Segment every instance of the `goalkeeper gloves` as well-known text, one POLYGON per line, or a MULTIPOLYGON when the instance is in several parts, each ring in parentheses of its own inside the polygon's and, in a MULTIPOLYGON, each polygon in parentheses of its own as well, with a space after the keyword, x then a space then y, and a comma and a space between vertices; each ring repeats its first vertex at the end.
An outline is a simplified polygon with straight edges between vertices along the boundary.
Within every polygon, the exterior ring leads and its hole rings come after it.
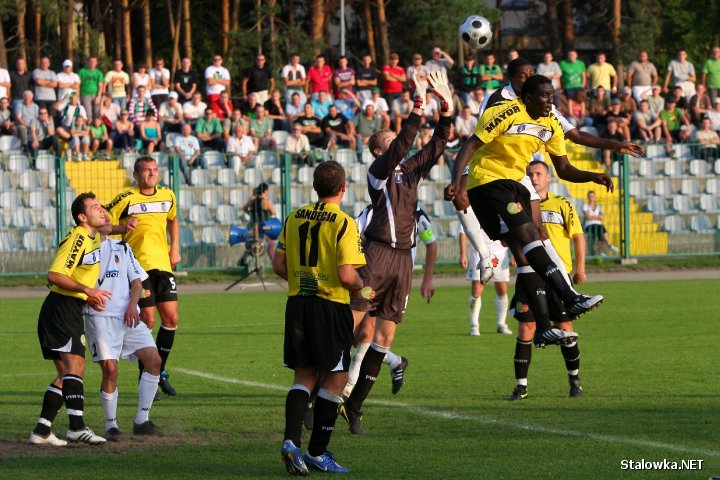
POLYGON ((446 80, 440 71, 433 71, 428 74, 428 82, 433 92, 438 98, 440 102, 440 111, 444 113, 452 112, 454 107, 453 102, 452 94, 446 80))

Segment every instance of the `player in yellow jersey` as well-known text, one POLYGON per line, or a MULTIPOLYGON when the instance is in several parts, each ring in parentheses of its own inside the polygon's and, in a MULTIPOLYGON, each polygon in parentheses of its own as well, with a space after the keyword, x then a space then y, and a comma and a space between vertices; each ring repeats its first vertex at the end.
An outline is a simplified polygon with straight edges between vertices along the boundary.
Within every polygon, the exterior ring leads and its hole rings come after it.
POLYGON ((77 226, 70 231, 60 244, 47 275, 50 291, 41 308, 38 320, 38 336, 44 359, 53 360, 58 374, 45 392, 40 418, 29 439, 29 443, 57 446, 64 446, 67 442, 56 437, 51 430, 52 423, 64 402, 69 419, 69 428, 66 436, 69 441, 97 444, 106 443, 105 439, 96 435, 83 421, 84 396, 83 379, 85 363, 85 335, 82 308, 86 301, 98 310, 102 310, 111 295, 108 291, 94 288, 100 269, 100 236, 97 229, 105 224, 105 212, 99 200, 91 193, 82 193, 71 204, 72 216, 77 226))
MULTIPOLYGON (((141 267, 150 275, 143 283, 144 297, 140 299, 141 318, 151 330, 155 324, 155 306, 160 313, 161 325, 156 338, 156 344, 162 361, 159 387, 166 395, 176 395, 175 390, 169 382, 166 363, 172 348, 179 320, 176 282, 172 269, 181 261, 179 241, 180 224, 177 215, 177 202, 172 189, 158 185, 159 175, 157 161, 151 157, 144 156, 135 160, 133 176, 138 185, 118 195, 107 207, 112 223, 118 223, 128 229, 123 238, 131 247, 141 267), (167 239, 168 231, 171 239, 170 246, 167 239)), ((143 367, 139 361, 141 372, 143 367)))
POLYGON ((326 161, 317 166, 314 172, 313 185, 319 201, 294 210, 286 219, 273 260, 273 271, 288 282, 288 296, 285 318, 284 364, 294 370, 294 382, 287 394, 285 408, 285 438, 280 452, 290 474, 308 475, 308 465, 319 470, 334 473, 344 473, 350 470, 339 465, 327 448, 337 417, 338 407, 342 400, 341 394, 346 383, 353 337, 353 319, 349 304, 351 296, 366 290, 356 269, 366 263, 355 220, 340 209, 340 203, 345 191, 345 172, 341 165, 333 161, 326 161), (307 453, 302 455, 300 448, 303 419, 318 373, 322 373, 322 383, 314 405, 314 422, 307 453))
MULTIPOLYGON (((578 170, 569 163, 566 154, 563 130, 557 118, 551 112, 554 90, 548 78, 534 74, 523 83, 520 97, 489 108, 483 113, 475 134, 464 143, 456 158, 453 182, 446 190, 447 197, 452 200, 461 193, 461 173, 470 162, 467 193, 474 211, 482 227, 492 240, 506 240, 519 266, 531 268, 522 270, 528 275, 519 275, 518 280, 530 291, 541 289, 545 279, 552 288, 560 294, 571 315, 576 317, 597 306, 603 299, 601 295, 589 296, 576 293, 568 283, 561 271, 551 259, 541 241, 537 227, 533 224, 528 190, 518 182, 525 176, 525 170, 533 153, 543 146, 548 152, 560 177, 576 183, 593 182, 605 185, 609 190, 613 188, 612 180, 608 175, 578 170)), ((547 306, 533 305, 537 317, 538 331, 534 340, 538 346, 571 342, 578 335, 551 327, 546 314, 547 306)))
MULTIPOLYGON (((585 268, 586 246, 581 221, 573 205, 566 198, 549 193, 548 189, 551 181, 548 165, 543 161, 535 160, 528 165, 527 173, 540 198, 540 202, 543 224, 550 240, 562 261, 564 269, 570 274, 573 268, 570 244, 571 239, 575 248, 576 266, 573 280, 577 285, 586 282, 585 268)), ((527 395, 527 380, 531 357, 531 347, 535 329, 535 320, 534 313, 530 306, 529 297, 538 293, 524 291, 519 284, 512 301, 515 316, 519 323, 519 329, 514 358, 516 385, 510 400, 523 400, 527 395)), ((561 352, 564 358, 567 370, 571 397, 583 396, 579 377, 580 353, 576 340, 567 344, 561 345, 561 352)), ((563 303, 556 293, 551 291, 547 293, 549 317, 556 327, 566 331, 572 331, 572 319, 566 314, 563 303)))

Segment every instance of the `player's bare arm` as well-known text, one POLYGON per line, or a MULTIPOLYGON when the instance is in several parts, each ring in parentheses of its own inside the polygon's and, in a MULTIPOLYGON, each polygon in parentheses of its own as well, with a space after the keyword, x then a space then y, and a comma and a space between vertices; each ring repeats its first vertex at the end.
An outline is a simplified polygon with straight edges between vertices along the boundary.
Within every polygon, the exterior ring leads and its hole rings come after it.
POLYGON ((273 258, 272 262, 272 266, 273 272, 283 279, 287 281, 288 280, 287 263, 286 256, 283 250, 276 249, 273 258))
POLYGON ((565 155, 560 156, 550 155, 552 162, 559 177, 564 180, 574 183, 580 183, 593 182, 605 186, 608 192, 612 192, 614 189, 613 180, 606 174, 580 170, 572 166, 565 155))
POLYGON ((420 290, 422 297, 429 303, 434 294, 435 291, 432 279, 437 256, 437 242, 433 242, 433 243, 426 245, 425 268, 420 290))
POLYGON ((172 220, 168 220, 168 224, 171 241, 169 259, 170 259, 171 267, 174 269, 181 260, 180 251, 180 244, 179 240, 180 234, 180 226, 178 217, 176 217, 172 220))
POLYGON ((126 325, 131 328, 135 328, 139 324, 140 320, 138 305, 139 300, 142 293, 142 282, 139 278, 132 281, 131 284, 130 300, 124 315, 124 320, 126 325))
POLYGON ((577 234, 572 237, 573 239, 575 249, 576 265, 575 273, 573 276, 574 283, 578 285, 582 284, 586 282, 585 262, 586 256, 586 242, 583 234, 577 234))
POLYGON ((451 184, 445 187, 444 194, 446 200, 453 201, 462 189, 462 173, 470 162, 476 150, 482 146, 483 142, 475 135, 471 135, 463 144, 456 157, 453 169, 453 179, 451 184))
POLYGON ((619 154, 628 154, 637 157, 645 155, 645 149, 640 145, 634 142, 628 141, 616 141, 602 138, 580 130, 576 128, 565 133, 567 138, 576 143, 587 147, 605 149, 611 150, 619 154))
POLYGON ((86 286, 78 282, 69 276, 56 272, 48 272, 48 282, 65 290, 86 294, 88 298, 87 302, 94 308, 99 311, 104 310, 106 299, 108 300, 112 298, 111 292, 105 290, 92 288, 86 286))
POLYGON ((356 265, 339 265, 337 271, 339 280, 342 286, 348 290, 353 295, 357 295, 364 286, 363 282, 356 270, 356 265))

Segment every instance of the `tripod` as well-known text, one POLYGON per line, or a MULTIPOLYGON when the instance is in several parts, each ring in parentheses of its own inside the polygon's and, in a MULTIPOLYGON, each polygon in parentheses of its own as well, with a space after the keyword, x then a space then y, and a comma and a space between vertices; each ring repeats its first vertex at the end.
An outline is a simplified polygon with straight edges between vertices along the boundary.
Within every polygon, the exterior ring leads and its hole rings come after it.
POLYGON ((262 242, 259 238, 259 228, 257 222, 255 222, 253 230, 253 240, 249 241, 245 243, 245 251, 242 258, 243 262, 247 265, 247 260, 251 258, 253 259, 254 268, 250 269, 237 280, 224 289, 224 291, 228 291, 249 277, 250 275, 255 274, 259 279, 265 291, 267 290, 265 282, 261 259, 264 253, 265 248, 262 242))

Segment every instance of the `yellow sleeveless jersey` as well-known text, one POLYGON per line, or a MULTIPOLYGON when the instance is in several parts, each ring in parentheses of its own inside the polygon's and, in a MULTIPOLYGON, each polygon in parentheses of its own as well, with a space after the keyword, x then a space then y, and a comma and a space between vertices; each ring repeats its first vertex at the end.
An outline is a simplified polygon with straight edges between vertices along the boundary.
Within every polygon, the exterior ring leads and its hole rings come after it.
POLYGON ((130 218, 138 218, 138 224, 134 230, 126 233, 123 238, 131 247, 142 268, 146 271, 156 269, 168 272, 172 270, 169 258, 169 247, 167 237, 167 222, 175 218, 177 204, 174 192, 169 188, 158 186, 154 194, 146 195, 140 193, 139 188, 135 187, 117 196, 106 208, 113 223, 125 225, 130 218))
MULTIPOLYGON (((94 288, 97 282, 100 271, 100 234, 96 233, 95 238, 91 238, 85 228, 81 226, 75 226, 61 242, 49 269, 50 272, 63 274, 88 287, 94 288)), ((69 291, 50 283, 49 287, 51 291, 68 296, 86 300, 87 296, 83 293, 69 291)))
POLYGON ((572 203, 563 197, 549 193, 548 198, 540 203, 542 216, 542 220, 548 234, 549 239, 563 262, 567 273, 571 272, 573 268, 570 244, 572 237, 577 234, 583 234, 582 223, 572 203))
POLYGON ((494 105, 486 109, 477 125, 475 135, 485 144, 475 151, 471 160, 467 189, 502 179, 520 181, 526 174, 526 168, 535 152, 543 147, 551 154, 560 156, 566 154, 563 129, 554 114, 550 113, 548 117, 541 117, 534 119, 529 115, 522 100, 516 99, 494 105))
POLYGON ((353 218, 343 212, 338 205, 331 203, 323 203, 317 202, 300 208, 294 211, 287 217, 279 238, 277 249, 285 253, 287 265, 289 296, 316 296, 335 302, 348 304, 350 300, 349 293, 340 283, 337 273, 338 267, 342 265, 353 265, 357 268, 366 264, 356 222, 353 218))

